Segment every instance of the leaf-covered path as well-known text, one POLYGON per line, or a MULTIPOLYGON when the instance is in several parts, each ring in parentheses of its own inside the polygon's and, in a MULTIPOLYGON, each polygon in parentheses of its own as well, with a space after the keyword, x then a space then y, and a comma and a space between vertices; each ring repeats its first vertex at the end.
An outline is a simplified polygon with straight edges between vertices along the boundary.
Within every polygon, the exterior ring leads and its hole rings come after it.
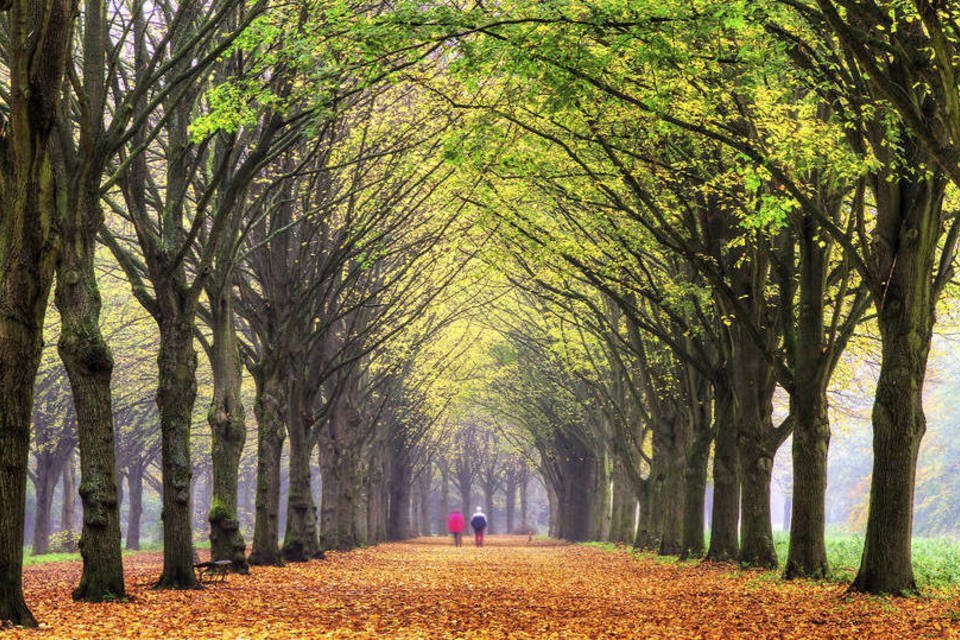
POLYGON ((159 554, 144 553, 127 558, 127 577, 133 602, 94 605, 71 602, 69 595, 79 573, 79 563, 52 563, 27 569, 28 599, 43 626, 42 630, 2 632, 0 638, 208 638, 212 639, 293 638, 717 638, 960 638, 960 600, 945 597, 907 600, 844 596, 843 586, 772 582, 767 574, 734 571, 728 566, 669 564, 649 557, 580 546, 527 543, 525 538, 494 537, 486 548, 454 548, 444 539, 421 540, 404 544, 389 544, 345 554, 332 554, 328 560, 277 568, 255 568, 249 577, 233 576, 200 592, 159 592, 148 589, 159 570, 159 554))

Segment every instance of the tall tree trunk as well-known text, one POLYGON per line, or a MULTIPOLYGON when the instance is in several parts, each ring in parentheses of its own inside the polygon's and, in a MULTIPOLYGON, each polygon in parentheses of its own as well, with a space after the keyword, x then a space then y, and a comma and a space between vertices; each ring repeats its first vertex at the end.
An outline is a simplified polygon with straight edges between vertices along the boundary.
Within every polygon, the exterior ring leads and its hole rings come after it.
POLYGON ((521 515, 521 523, 524 528, 529 528, 530 526, 528 517, 529 515, 529 477, 527 473, 523 473, 519 485, 519 496, 521 515))
POLYGON ((764 446, 747 446, 741 448, 742 472, 742 501, 743 505, 742 526, 743 537, 740 560, 745 565, 774 569, 779 566, 773 542, 770 505, 770 488, 773 464, 773 453, 764 446))
MULTIPOLYGON (((830 430, 825 389, 815 389, 809 394, 798 394, 795 405, 796 421, 793 437, 793 475, 792 512, 790 517, 785 517, 785 524, 789 522, 790 542, 784 576, 788 578, 808 577, 818 579, 826 577, 828 572, 825 538, 826 514, 827 460, 830 430)), ((806 387, 797 381, 796 386, 798 392, 806 387)))
POLYGON ((654 550, 659 549, 662 534, 664 503, 665 494, 664 490, 666 457, 662 439, 655 432, 652 445, 651 467, 648 479, 644 483, 638 496, 640 503, 641 516, 636 538, 634 542, 635 547, 654 550))
POLYGON ((698 558, 704 556, 704 538, 705 526, 704 521, 707 468, 713 435, 711 427, 713 396, 713 389, 709 380, 691 367, 686 367, 685 371, 690 398, 690 406, 684 411, 690 423, 684 455, 683 484, 684 497, 683 504, 682 529, 683 533, 680 554, 681 559, 693 557, 698 558))
POLYGON ((370 466, 366 475, 366 489, 367 537, 367 544, 373 544, 381 542, 387 539, 387 521, 389 508, 387 495, 388 491, 387 487, 383 449, 378 447, 372 455, 370 466))
POLYGON ((33 282, 35 271, 32 264, 18 264, 12 274, 4 274, 3 290, 20 291, 21 303, 8 299, 0 301, 4 311, 0 315, 0 620, 23 626, 35 626, 36 622, 25 602, 22 590, 22 565, 25 501, 30 435, 30 422, 33 394, 33 383, 39 362, 41 347, 41 332, 46 296, 40 283, 33 282), (21 322, 21 318, 29 318, 29 323, 21 322))
POLYGON ((792 504, 793 503, 792 496, 788 494, 785 496, 783 516, 782 531, 787 534, 791 529, 792 509, 793 509, 792 504))
MULTIPOLYGON (((313 444, 309 428, 303 411, 302 392, 299 382, 295 382, 291 387, 288 397, 287 425, 290 445, 289 460, 289 488, 286 526, 282 553, 285 561, 300 562, 308 561, 317 555, 319 548, 317 536, 316 513, 311 487, 310 456, 313 444)), ((328 490, 336 485, 323 468, 324 504, 326 506, 328 490)))
POLYGON ((58 201, 62 195, 62 176, 55 176, 49 153, 52 126, 62 98, 62 84, 77 6, 76 0, 14 0, 5 3, 7 32, 6 63, 9 82, 5 126, 0 134, 0 290, 0 430, 0 619, 18 625, 35 626, 36 622, 23 598, 22 573, 26 490, 34 383, 41 356, 43 324, 58 251, 58 201))
MULTIPOLYGON (((197 391, 196 375, 197 357, 193 342, 193 313, 184 317, 175 312, 167 312, 160 322, 159 382, 156 402, 160 413, 162 473, 163 572, 155 587, 162 589, 190 589, 199 588, 193 569, 193 557, 191 491, 192 470, 190 448, 190 435, 193 409, 197 391)), ((177 293, 165 292, 167 296, 176 297, 177 293)))
POLYGON ((143 493, 143 476, 144 470, 142 466, 138 464, 128 468, 127 477, 129 500, 129 505, 127 521, 127 532, 125 546, 127 550, 140 550, 141 524, 143 509, 142 497, 143 493))
POLYGON ((473 507, 471 506, 472 500, 472 488, 470 484, 463 486, 461 483, 460 492, 462 511, 466 517, 473 513, 473 507))
POLYGON ((635 520, 636 498, 634 490, 619 460, 614 467, 613 481, 612 520, 610 540, 617 543, 632 544, 635 538, 636 533, 633 529, 635 520))
POLYGON ((361 542, 357 525, 357 515, 362 489, 362 482, 359 471, 359 464, 355 452, 341 449, 338 458, 338 463, 334 467, 334 472, 338 475, 337 484, 338 489, 334 541, 330 547, 339 550, 349 550, 355 548, 361 542))
POLYGON ((447 519, 450 513, 449 494, 449 469, 447 464, 443 460, 439 465, 440 474, 439 497, 439 512, 437 515, 437 530, 442 535, 447 532, 447 519))
POLYGON ((486 532, 489 534, 495 534, 494 521, 494 487, 488 483, 483 483, 484 501, 486 505, 487 527, 486 532))
MULTIPOLYGON (((793 435, 793 492, 792 517, 785 517, 784 522, 792 521, 789 550, 784 573, 785 578, 808 577, 818 579, 826 577, 828 570, 825 540, 825 512, 827 477, 827 460, 830 435, 826 389, 829 381, 832 355, 825 344, 824 305, 829 251, 820 236, 825 231, 808 215, 803 221, 797 239, 800 253, 799 298, 794 345, 794 377, 790 411, 796 418, 793 435)), ((836 203, 831 207, 836 214, 843 197, 827 197, 822 200, 836 203)))
POLYGON ((77 491, 75 475, 76 473, 72 451, 67 457, 63 468, 62 477, 62 500, 61 511, 60 530, 72 532, 75 530, 75 521, 76 513, 75 508, 77 491))
POLYGON ((664 458, 663 507, 660 511, 661 525, 661 537, 658 551, 659 555, 680 555, 683 550, 683 519, 685 511, 685 479, 686 459, 689 424, 685 416, 675 415, 668 429, 668 438, 663 451, 664 458))
POLYGON ((411 476, 408 457, 405 449, 399 450, 394 449, 394 454, 391 461, 390 491, 388 525, 387 534, 389 540, 403 540, 410 537, 411 485, 411 476))
POLYGON ((35 502, 32 555, 42 555, 49 552, 49 539, 51 531, 51 522, 52 500, 56 484, 60 476, 60 469, 51 454, 41 452, 37 456, 37 464, 35 476, 35 502))
POLYGON ((364 426, 360 415, 355 408, 347 391, 342 391, 340 397, 334 400, 325 427, 319 439, 323 452, 322 460, 324 483, 324 499, 322 523, 322 535, 325 547, 340 550, 348 550, 356 547, 360 542, 358 526, 358 513, 361 506, 363 483, 360 457, 363 447, 361 436, 364 426))
POLYGON ((645 549, 658 549, 660 537, 659 530, 661 522, 659 515, 659 492, 657 488, 658 484, 651 473, 651 478, 644 482, 638 494, 639 508, 638 526, 633 544, 634 548, 645 549))
POLYGON ((282 561, 279 547, 281 458, 285 433, 282 409, 283 385, 278 365, 262 362, 255 376, 256 388, 255 414, 258 427, 256 498, 254 535, 249 563, 253 565, 281 565, 282 561))
POLYGON ((732 391, 724 383, 715 383, 714 388, 714 404, 715 444, 713 474, 713 497, 711 515, 711 535, 707 559, 717 562, 726 562, 738 559, 740 555, 739 534, 740 500, 740 464, 737 444, 738 432, 737 425, 738 417, 734 410, 732 391))
POLYGON ((428 463, 422 471, 419 477, 419 495, 420 499, 419 503, 420 517, 419 534, 422 536, 431 536, 431 519, 430 498, 432 479, 432 466, 428 463))
POLYGON ((695 420, 693 438, 686 457, 684 475, 684 489, 683 542, 680 554, 681 558, 698 558, 704 556, 705 510, 705 499, 710 448, 713 438, 709 422, 709 410, 695 420))
POLYGON ((909 173, 896 184, 885 184, 877 187, 878 216, 891 226, 880 231, 891 245, 883 247, 882 264, 891 264, 884 290, 874 295, 882 344, 881 364, 872 413, 874 462, 863 557, 852 588, 873 593, 912 593, 917 591, 912 565, 913 504, 917 458, 926 423, 922 405, 922 394, 934 322, 937 296, 932 277, 940 225, 945 181, 942 174, 909 173))
POLYGON ((208 414, 212 437, 212 502, 209 514, 211 549, 212 560, 231 560, 234 572, 248 573, 245 542, 241 531, 237 508, 239 466, 246 438, 245 415, 241 397, 242 367, 236 334, 229 275, 224 275, 223 280, 207 290, 211 300, 212 347, 211 362, 214 384, 213 397, 208 414))
POLYGON ((510 471, 507 475, 505 486, 505 512, 506 528, 505 533, 512 534, 516 531, 515 514, 517 486, 514 472, 510 471))
POLYGON ((548 523, 548 535, 550 538, 561 539, 560 526, 559 505, 560 501, 555 490, 551 482, 545 482, 545 487, 547 495, 549 508, 548 523))
MULTIPOLYGON (((80 493, 84 514, 80 543, 84 569, 79 584, 72 594, 75 599, 96 602, 125 595, 121 549, 120 508, 117 483, 111 384, 114 360, 100 330, 101 300, 95 269, 97 235, 104 218, 101 206, 100 186, 104 156, 95 139, 102 131, 102 114, 93 113, 99 104, 84 110, 79 142, 78 171, 68 188, 68 205, 63 217, 63 251, 59 262, 55 302, 62 318, 58 352, 69 377, 77 419, 81 473, 80 493)), ((88 0, 86 6, 84 74, 86 97, 96 102, 103 99, 103 68, 90 68, 103 62, 104 4, 88 0)))

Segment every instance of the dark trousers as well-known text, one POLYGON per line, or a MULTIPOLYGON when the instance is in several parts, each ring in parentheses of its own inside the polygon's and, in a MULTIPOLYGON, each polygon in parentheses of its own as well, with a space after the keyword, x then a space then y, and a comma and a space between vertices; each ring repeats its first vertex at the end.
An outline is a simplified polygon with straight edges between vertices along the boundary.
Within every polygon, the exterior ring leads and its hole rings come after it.
POLYGON ((475 543, 477 547, 482 547, 484 542, 484 535, 485 529, 477 529, 474 531, 475 537, 475 543))
POLYGON ((453 537, 454 539, 454 543, 456 547, 461 547, 462 545, 462 532, 452 532, 453 537))

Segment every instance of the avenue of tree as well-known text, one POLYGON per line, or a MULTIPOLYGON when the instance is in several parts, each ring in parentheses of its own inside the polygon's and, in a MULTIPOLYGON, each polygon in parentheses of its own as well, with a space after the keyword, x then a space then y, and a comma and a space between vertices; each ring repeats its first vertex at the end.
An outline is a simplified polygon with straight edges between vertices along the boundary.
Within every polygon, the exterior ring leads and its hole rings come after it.
POLYGON ((73 525, 72 494, 80 495, 83 574, 73 597, 97 602, 124 596, 122 545, 138 549, 145 488, 162 499, 163 570, 156 588, 194 589, 195 512, 206 513, 212 557, 245 574, 254 565, 307 561, 338 550, 440 530, 448 509, 487 505, 494 532, 527 530, 531 478, 539 476, 550 504, 550 534, 562 539, 624 541, 665 554, 777 568, 788 578, 826 577, 825 517, 830 387, 858 349, 875 348, 880 365, 872 413, 873 461, 864 551, 852 589, 873 593, 916 593, 911 554, 917 457, 926 426, 921 395, 939 306, 952 299, 960 204, 960 5, 953 0, 610 0, 358 3, 351 0, 0 0, 0 622, 36 624, 21 590, 27 487, 33 485, 32 552, 46 552, 58 482, 65 529, 73 525), (776 557, 770 499, 774 456, 792 435, 793 478, 789 554, 776 557), (254 512, 251 539, 240 515, 254 512), (778 393, 787 411, 775 421, 778 393))

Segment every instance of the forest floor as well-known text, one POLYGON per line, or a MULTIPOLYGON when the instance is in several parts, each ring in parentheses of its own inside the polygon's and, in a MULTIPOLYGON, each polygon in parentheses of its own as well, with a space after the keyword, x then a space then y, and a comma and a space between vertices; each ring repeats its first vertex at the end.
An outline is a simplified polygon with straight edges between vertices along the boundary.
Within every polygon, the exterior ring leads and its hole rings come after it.
POLYGON ((62 638, 252 639, 257 638, 642 638, 646 639, 823 638, 960 638, 960 593, 934 593, 918 600, 846 595, 843 584, 780 581, 770 572, 739 571, 731 566, 669 562, 651 555, 503 536, 494 536, 482 550, 467 544, 455 549, 447 539, 432 538, 329 555, 327 560, 276 568, 253 568, 251 576, 232 576, 201 591, 175 592, 150 590, 160 568, 160 553, 141 553, 125 558, 130 601, 100 604, 73 603, 69 596, 81 570, 78 562, 48 563, 26 569, 27 599, 43 628, 0 632, 0 640, 62 638))

